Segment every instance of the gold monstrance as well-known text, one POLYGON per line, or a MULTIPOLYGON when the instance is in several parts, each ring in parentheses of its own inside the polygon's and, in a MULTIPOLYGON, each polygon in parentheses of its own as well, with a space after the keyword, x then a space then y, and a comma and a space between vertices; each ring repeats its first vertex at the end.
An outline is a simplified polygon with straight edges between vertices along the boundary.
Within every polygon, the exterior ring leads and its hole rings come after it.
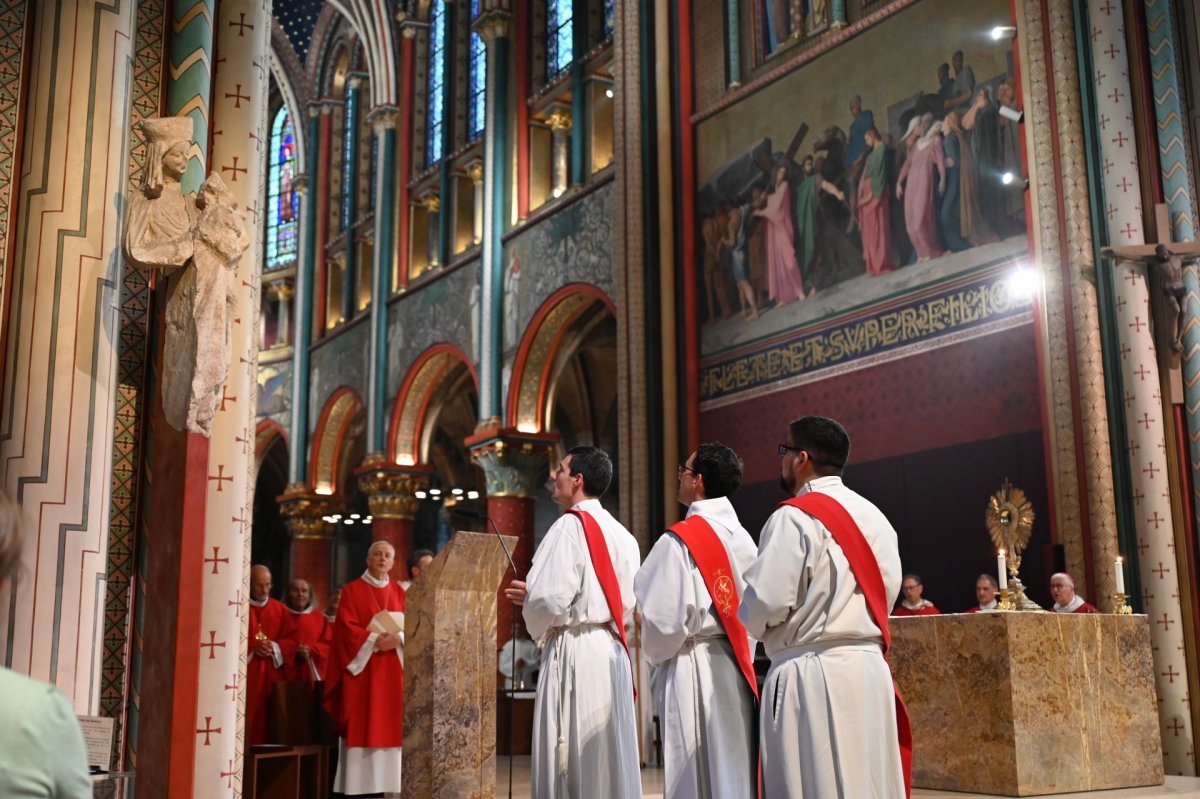
POLYGON ((1007 555, 1008 587, 1002 593, 1002 599, 997 608, 1008 610, 1041 611, 1044 610, 1025 595, 1025 589, 1018 576, 1022 552, 1027 546, 1031 536, 1035 515, 1031 504, 1021 489, 1013 487, 1006 478, 1000 490, 990 497, 985 515, 985 522, 994 545, 1007 555))

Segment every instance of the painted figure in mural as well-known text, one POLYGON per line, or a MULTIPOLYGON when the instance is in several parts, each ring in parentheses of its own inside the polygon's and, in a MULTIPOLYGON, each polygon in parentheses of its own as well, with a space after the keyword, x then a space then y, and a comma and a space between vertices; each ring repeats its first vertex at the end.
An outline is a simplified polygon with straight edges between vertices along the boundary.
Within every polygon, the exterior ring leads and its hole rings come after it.
POLYGON ((936 72, 938 89, 937 95, 943 100, 943 108, 954 96, 954 87, 955 83, 954 79, 950 77, 950 64, 943 62, 938 67, 936 72))
POLYGON ((766 39, 765 44, 767 53, 773 52, 788 40, 792 31, 792 19, 791 0, 763 0, 763 18, 765 22, 766 39))
POLYGON ((971 143, 979 176, 979 204, 982 212, 992 229, 1002 236, 1011 232, 1012 226, 1008 218, 1008 188, 1001 182, 1004 172, 1015 170, 1014 175, 1020 175, 1019 144, 1015 135, 1011 135, 1000 114, 1000 104, 994 100, 991 87, 984 86, 979 89, 974 101, 962 118, 962 127, 971 133, 971 143))
POLYGON ((175 428, 209 435, 230 360, 229 327, 235 312, 232 289, 237 262, 251 243, 244 217, 218 174, 211 175, 202 186, 199 196, 182 194, 181 183, 192 147, 192 121, 188 116, 145 120, 139 124, 149 146, 146 175, 141 191, 130 195, 124 243, 126 258, 141 268, 162 270, 169 280, 164 344, 162 402, 167 421, 175 428))
POLYGON ((727 221, 725 235, 722 244, 728 251, 728 263, 736 287, 741 313, 744 319, 753 320, 759 316, 754 290, 749 281, 747 249, 747 231, 751 210, 748 203, 739 207, 728 209, 726 216, 727 221))
POLYGON ((906 229, 917 251, 918 261, 925 261, 943 254, 938 235, 937 218, 937 197, 946 189, 946 175, 939 123, 933 121, 932 115, 927 114, 909 125, 911 135, 914 123, 921 136, 909 150, 907 158, 898 176, 896 195, 904 200, 906 229))
POLYGON ((889 179, 889 160, 886 146, 878 130, 873 127, 866 132, 866 140, 869 150, 859 187, 857 214, 867 272, 872 275, 881 275, 894 270, 891 235, 889 179))
POLYGON ((846 206, 846 196, 834 183, 827 179, 826 165, 830 163, 830 159, 807 156, 802 166, 804 176, 795 191, 793 214, 796 237, 797 260, 801 267, 801 275, 811 291, 822 288, 844 279, 845 265, 853 272, 856 262, 861 272, 861 263, 853 244, 847 243, 839 215, 846 206))
POLYGON ((718 207, 700 223, 704 247, 703 262, 702 267, 709 322, 715 322, 719 318, 728 318, 732 313, 728 300, 721 288, 720 267, 725 224, 722 209, 718 207))
POLYGON ((866 131, 875 127, 873 111, 862 109, 861 95, 854 95, 849 102, 849 110, 852 118, 843 159, 847 183, 847 195, 854 204, 858 195, 858 183, 868 151, 865 139, 866 131))
POLYGON ((972 69, 964 63, 964 52, 960 50, 953 54, 951 62, 955 73, 954 77, 953 94, 946 104, 947 110, 964 107, 970 102, 975 88, 976 80, 972 69))
MULTIPOLYGON (((1002 209, 1007 227, 1000 230, 1005 234, 1024 230, 1024 183, 1022 179, 1021 134, 1018 123, 1008 116, 1000 114, 998 122, 1003 160, 1001 174, 1008 172, 1016 178, 1008 185, 1001 183, 1000 191, 1003 197, 1002 209)), ((1014 79, 1010 76, 1004 79, 997 88, 997 98, 1000 105, 1019 115, 1016 87, 1014 79)))
POLYGON ((810 6, 807 21, 807 32, 811 34, 819 32, 827 28, 829 23, 828 14, 828 0, 810 0, 810 6))
POLYGON ((780 164, 772 171, 772 187, 763 208, 756 210, 754 214, 766 220, 766 243, 768 290, 769 296, 779 307, 805 297, 805 291, 795 251, 791 190, 787 180, 787 164, 780 164))
POLYGON ((945 244, 954 252, 997 241, 998 237, 984 218, 980 205, 978 170, 970 143, 962 126, 959 113, 951 110, 942 122, 943 144, 947 178, 947 186, 942 198, 941 213, 942 230, 945 244))
POLYGON ((758 307, 761 308, 770 301, 767 285, 766 222, 754 216, 753 212, 765 206, 766 196, 762 187, 756 185, 751 190, 751 198, 746 211, 746 224, 749 228, 747 247, 748 276, 758 307))

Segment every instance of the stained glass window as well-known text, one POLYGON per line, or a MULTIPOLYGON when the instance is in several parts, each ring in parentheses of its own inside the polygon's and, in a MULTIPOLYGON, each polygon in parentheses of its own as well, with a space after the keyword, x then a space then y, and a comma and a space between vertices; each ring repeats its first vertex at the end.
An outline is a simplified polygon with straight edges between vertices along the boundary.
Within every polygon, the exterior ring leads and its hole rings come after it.
POLYGON ((443 157, 444 97, 445 83, 444 67, 446 40, 446 18, 443 0, 433 0, 430 10, 429 31, 429 61, 427 95, 427 113, 428 127, 426 149, 427 165, 433 165, 443 157))
POLYGON ((572 0, 547 0, 546 22, 547 80, 551 80, 569 67, 573 60, 573 15, 572 0))
POLYGON ((296 160, 296 141, 292 122, 287 106, 279 108, 272 125, 271 140, 272 159, 269 166, 267 232, 267 269, 274 269, 295 260, 297 252, 299 197, 294 187, 296 160))
POLYGON ((613 36, 615 28, 615 0, 604 0, 604 36, 606 40, 613 36))
POLYGON ((343 168, 341 176, 342 182, 341 230, 349 229, 353 221, 350 217, 352 194, 354 188, 355 166, 352 157, 355 140, 354 120, 357 116, 358 97, 359 93, 356 89, 352 91, 347 83, 342 144, 343 148, 342 159, 343 168))
MULTIPOLYGON (((486 109, 486 99, 485 94, 487 70, 486 48, 482 37, 473 30, 470 34, 469 66, 468 115, 468 138, 473 140, 482 134, 485 125, 486 109)), ((471 0, 471 22, 479 15, 479 0, 471 0)))

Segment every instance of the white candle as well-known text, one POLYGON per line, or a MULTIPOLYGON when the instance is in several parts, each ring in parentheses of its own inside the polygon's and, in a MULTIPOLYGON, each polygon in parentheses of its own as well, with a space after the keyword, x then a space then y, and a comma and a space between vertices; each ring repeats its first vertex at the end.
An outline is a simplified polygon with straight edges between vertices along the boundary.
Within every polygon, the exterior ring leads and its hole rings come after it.
POLYGON ((999 587, 1002 590, 1007 590, 1008 584, 1006 569, 1006 558, 1004 549, 999 549, 997 557, 997 564, 999 587))
POLYGON ((1126 594, 1123 570, 1123 562, 1122 558, 1118 556, 1115 562, 1115 572, 1116 592, 1120 594, 1126 594))

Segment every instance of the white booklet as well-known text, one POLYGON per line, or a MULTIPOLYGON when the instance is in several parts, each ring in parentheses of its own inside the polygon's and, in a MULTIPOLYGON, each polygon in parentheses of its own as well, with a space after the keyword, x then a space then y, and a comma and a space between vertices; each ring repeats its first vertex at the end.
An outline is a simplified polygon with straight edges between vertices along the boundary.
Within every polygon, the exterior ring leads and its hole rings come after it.
POLYGON ((367 626, 368 632, 383 634, 388 633, 400 636, 401 645, 394 650, 402 666, 404 665, 404 612, 396 612, 381 610, 373 618, 367 626))

